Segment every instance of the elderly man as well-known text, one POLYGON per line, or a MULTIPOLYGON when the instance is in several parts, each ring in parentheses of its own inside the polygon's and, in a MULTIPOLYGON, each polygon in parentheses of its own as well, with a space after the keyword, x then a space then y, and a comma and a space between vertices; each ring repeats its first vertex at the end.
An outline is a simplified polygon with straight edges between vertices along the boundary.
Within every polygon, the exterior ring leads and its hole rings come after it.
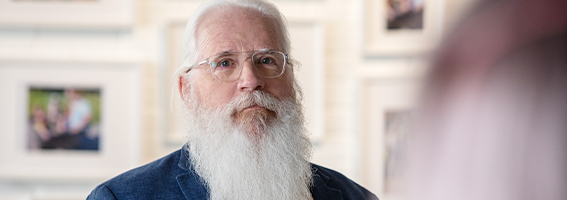
POLYGON ((299 99, 300 93, 293 74, 293 62, 288 55, 290 48, 286 26, 282 15, 272 4, 259 0, 216 0, 201 6, 188 24, 185 35, 182 68, 178 71, 179 93, 184 103, 184 111, 188 140, 184 148, 156 161, 113 178, 94 189, 88 199, 187 199, 238 200, 279 199, 297 200, 310 199, 378 199, 373 194, 337 172, 309 163, 311 144, 305 134, 304 122, 299 99))

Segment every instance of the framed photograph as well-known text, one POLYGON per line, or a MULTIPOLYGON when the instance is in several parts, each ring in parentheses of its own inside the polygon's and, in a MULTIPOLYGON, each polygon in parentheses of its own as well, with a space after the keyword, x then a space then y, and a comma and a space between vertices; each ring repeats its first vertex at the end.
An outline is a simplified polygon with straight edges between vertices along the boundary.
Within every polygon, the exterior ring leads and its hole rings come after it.
POLYGON ((103 180, 133 167, 139 164, 139 140, 140 130, 139 126, 140 112, 139 68, 133 64, 91 63, 70 62, 1 61, 0 66, 0 92, 4 98, 0 98, 0 132, 4 133, 0 135, 0 179, 49 179, 53 178, 103 180))
POLYGON ((27 117, 28 121, 26 142, 28 151, 74 150, 99 151, 100 148, 99 141, 102 134, 100 130, 101 126, 101 88, 54 87, 50 86, 33 86, 29 85, 28 89, 27 117))
POLYGON ((160 99, 161 115, 163 139, 165 145, 174 148, 179 148, 185 141, 183 122, 181 120, 183 117, 181 111, 182 102, 178 93, 174 88, 176 88, 177 80, 175 80, 174 75, 180 64, 181 46, 186 24, 188 22, 179 20, 181 21, 173 21, 166 25, 165 38, 165 45, 166 53, 164 63, 163 73, 161 83, 162 87, 160 96, 164 97, 160 99))
POLYGON ((35 27, 39 26, 58 27, 99 28, 124 28, 128 27, 132 24, 134 16, 134 0, 0 0, 0 25, 19 26, 31 26, 35 27))
POLYGON ((404 173, 405 166, 404 159, 407 148, 406 141, 407 136, 410 131, 412 123, 412 114, 416 104, 418 88, 418 81, 416 78, 402 77, 394 78, 369 78, 362 81, 359 93, 361 98, 359 113, 360 118, 362 155, 361 164, 361 175, 362 179, 361 183, 381 198, 392 200, 400 200, 404 199, 404 186, 402 180, 404 173))
POLYGON ((307 125, 307 130, 313 143, 318 143, 324 138, 325 134, 325 73, 325 45, 324 24, 313 21, 289 21, 288 25, 288 29, 290 37, 291 47, 290 57, 301 64, 294 68, 294 74, 299 83, 300 87, 302 88, 304 113, 307 125))
MULTIPOLYGON (((300 66, 295 67, 294 72, 303 91, 303 99, 304 113, 307 123, 307 128, 311 136, 312 141, 316 142, 324 137, 324 112, 325 108, 324 93, 324 81, 325 76, 324 63, 325 58, 324 51, 324 25, 311 21, 290 21, 288 27, 292 49, 290 53, 290 57, 299 62, 300 66)), ((185 28, 186 22, 179 21, 170 23, 167 27, 166 36, 166 50, 164 73, 162 84, 163 86, 162 112, 163 118, 164 137, 165 144, 172 145, 178 147, 185 142, 183 131, 182 118, 180 110, 181 103, 179 95, 172 89, 177 80, 174 80, 173 74, 179 66, 181 44, 185 28)))
POLYGON ((367 56, 400 56, 426 53, 434 48, 442 32, 442 23, 444 0, 366 0, 365 37, 364 48, 367 56))

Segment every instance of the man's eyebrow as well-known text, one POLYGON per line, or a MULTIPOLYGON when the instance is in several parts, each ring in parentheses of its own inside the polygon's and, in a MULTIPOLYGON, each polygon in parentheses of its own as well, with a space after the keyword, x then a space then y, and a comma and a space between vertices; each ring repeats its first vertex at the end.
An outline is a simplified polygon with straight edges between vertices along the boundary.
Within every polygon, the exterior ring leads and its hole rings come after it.
MULTIPOLYGON (((235 53, 237 53, 237 51, 233 50, 228 50, 220 52, 216 54, 213 54, 217 56, 222 56, 231 55, 235 53)), ((261 52, 274 51, 274 49, 266 48, 262 49, 259 49, 258 52, 261 52)), ((254 52, 256 51, 246 51, 250 53, 254 52)))
POLYGON ((274 49, 270 49, 266 48, 264 49, 260 49, 259 52, 265 52, 270 51, 274 51, 274 49))
POLYGON ((216 55, 229 55, 234 54, 235 51, 233 50, 226 50, 228 51, 223 51, 219 53, 215 54, 216 55))

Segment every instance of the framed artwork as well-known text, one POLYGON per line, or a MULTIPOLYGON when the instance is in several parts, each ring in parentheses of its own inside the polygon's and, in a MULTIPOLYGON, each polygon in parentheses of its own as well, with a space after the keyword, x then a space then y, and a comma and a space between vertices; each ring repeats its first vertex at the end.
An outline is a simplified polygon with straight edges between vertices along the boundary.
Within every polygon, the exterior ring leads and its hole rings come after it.
POLYGON ((384 114, 384 127, 383 140, 384 152, 383 156, 384 168, 384 177, 383 192, 386 194, 394 194, 403 193, 403 182, 401 182, 405 167, 404 162, 407 149, 407 137, 410 132, 412 121, 412 114, 410 109, 405 110, 387 110, 384 114))
MULTIPOLYGON (((303 99, 304 113, 307 123, 307 128, 311 136, 313 142, 319 141, 324 135, 324 110, 325 106, 324 97, 324 81, 325 76, 324 63, 324 27, 322 24, 310 21, 289 21, 288 26, 292 48, 289 56, 301 64, 296 67, 294 72, 303 91, 303 99)), ((166 145, 178 147, 185 142, 180 108, 182 104, 179 95, 172 89, 177 80, 174 80, 173 74, 179 66, 179 58, 182 39, 185 29, 186 22, 180 21, 171 23, 167 26, 166 37, 166 50, 164 73, 161 105, 164 134, 163 138, 166 145)))
POLYGON ((96 151, 100 151, 101 123, 101 88, 54 87, 52 86, 33 86, 29 85, 27 92, 28 98, 26 112, 27 126, 26 147, 27 151, 75 150, 96 151))
POLYGON ((124 171, 139 164, 138 146, 140 131, 139 125, 140 111, 139 68, 132 64, 92 63, 71 62, 1 61, 0 66, 0 92, 4 98, 0 98, 0 132, 4 133, 0 137, 0 179, 49 179, 53 178, 74 179, 90 179, 103 180, 124 171))
POLYGON ((304 113, 307 124, 307 130, 311 137, 311 141, 316 143, 323 139, 325 135, 325 74, 325 46, 324 25, 314 21, 289 21, 288 28, 292 48, 289 56, 301 64, 294 68, 294 74, 302 89, 304 113))
POLYGON ((135 5, 133 0, 0 0, 0 25, 17 26, 31 26, 35 27, 39 26, 58 27, 99 28, 122 28, 129 27, 133 22, 135 5))
POLYGON ((381 198, 393 200, 399 200, 404 198, 404 186, 402 180, 405 166, 404 159, 407 147, 406 142, 407 134, 411 131, 412 117, 417 98, 418 81, 416 78, 402 77, 394 78, 372 78, 364 79, 361 83, 360 95, 361 99, 360 118, 362 155, 361 164, 362 179, 361 183, 381 198))
POLYGON ((183 117, 181 111, 182 102, 178 93, 174 88, 176 88, 177 81, 174 77, 174 73, 178 69, 180 64, 181 46, 186 24, 186 21, 176 21, 169 23, 166 27, 165 45, 166 51, 163 74, 161 82, 162 82, 162 97, 160 105, 161 109, 161 117, 163 133, 162 138, 166 146, 170 146, 174 148, 179 148, 185 142, 183 130, 183 123, 181 120, 183 117))
POLYGON ((442 31, 442 23, 444 0, 367 0, 366 3, 364 48, 367 56, 399 56, 426 53, 434 48, 442 31))

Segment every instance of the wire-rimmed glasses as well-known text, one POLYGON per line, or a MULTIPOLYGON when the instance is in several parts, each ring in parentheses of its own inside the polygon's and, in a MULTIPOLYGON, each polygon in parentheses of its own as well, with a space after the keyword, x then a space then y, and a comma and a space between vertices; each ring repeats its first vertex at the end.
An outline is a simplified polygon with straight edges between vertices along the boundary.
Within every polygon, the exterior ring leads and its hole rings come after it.
POLYGON ((263 49, 253 52, 233 52, 229 51, 218 54, 195 64, 191 66, 187 69, 186 73, 192 69, 208 63, 213 76, 220 81, 233 81, 239 78, 243 67, 243 63, 248 59, 250 59, 260 77, 267 78, 275 78, 280 76, 284 73, 287 61, 287 54, 279 51, 268 49, 263 49), (253 53, 249 57, 244 57, 241 55, 253 53))

